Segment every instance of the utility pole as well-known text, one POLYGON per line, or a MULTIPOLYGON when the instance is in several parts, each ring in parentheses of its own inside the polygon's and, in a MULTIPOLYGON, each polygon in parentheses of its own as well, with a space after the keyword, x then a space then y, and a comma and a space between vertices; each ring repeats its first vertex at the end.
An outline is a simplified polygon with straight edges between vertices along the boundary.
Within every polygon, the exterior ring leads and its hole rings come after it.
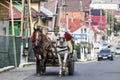
POLYGON ((82 2, 84 1, 80 1, 80 11, 83 11, 83 3, 82 2))
POLYGON ((67 25, 67 23, 66 19, 67 21, 66 16, 66 9, 67 5, 66 4, 66 0, 62 0, 62 8, 63 20, 62 26, 66 32, 67 28, 66 27, 67 25))
POLYGON ((31 0, 22 0, 22 8, 21 21, 21 31, 20 36, 22 37, 21 46, 21 57, 20 61, 21 59, 20 63, 21 63, 20 66, 23 66, 21 64, 26 63, 28 60, 28 53, 29 55, 28 51, 28 47, 30 34, 31 32, 30 33, 31 29, 30 26, 31 28, 31 20, 32 22, 31 15, 31 5, 30 7, 31 0), (25 40, 25 46, 24 48, 23 44, 25 40))

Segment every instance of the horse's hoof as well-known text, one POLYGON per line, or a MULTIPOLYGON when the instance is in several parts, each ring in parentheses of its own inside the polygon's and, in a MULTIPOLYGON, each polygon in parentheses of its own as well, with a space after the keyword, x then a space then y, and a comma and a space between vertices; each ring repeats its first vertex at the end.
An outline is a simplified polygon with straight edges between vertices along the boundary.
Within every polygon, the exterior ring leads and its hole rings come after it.
POLYGON ((39 73, 37 73, 36 76, 38 76, 38 77, 42 75, 39 73))
POLYGON ((42 75, 46 74, 44 73, 46 72, 42 72, 42 75))
POLYGON ((62 73, 63 77, 64 76, 66 75, 66 70, 67 69, 63 68, 62 73))
POLYGON ((63 71, 62 74, 64 77, 66 75, 66 71, 63 71))
POLYGON ((62 74, 59 74, 59 77, 62 77, 62 74))

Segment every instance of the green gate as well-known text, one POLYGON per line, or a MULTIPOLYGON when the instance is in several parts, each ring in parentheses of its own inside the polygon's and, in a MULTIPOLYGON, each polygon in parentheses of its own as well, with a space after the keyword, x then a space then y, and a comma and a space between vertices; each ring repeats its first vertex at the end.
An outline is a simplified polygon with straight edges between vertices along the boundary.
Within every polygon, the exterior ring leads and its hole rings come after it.
MULTIPOLYGON (((0 68, 2 68, 8 66, 15 66, 17 64, 18 67, 20 63, 21 49, 21 44, 22 38, 20 37, 6 36, 0 36, 0 68)), ((29 44, 28 49, 29 53, 28 57, 29 55, 28 60, 30 63, 32 61, 33 63, 34 59, 34 56, 31 43, 30 39, 28 39, 29 44)), ((23 39, 23 52, 25 48, 25 45, 26 39, 23 39)))

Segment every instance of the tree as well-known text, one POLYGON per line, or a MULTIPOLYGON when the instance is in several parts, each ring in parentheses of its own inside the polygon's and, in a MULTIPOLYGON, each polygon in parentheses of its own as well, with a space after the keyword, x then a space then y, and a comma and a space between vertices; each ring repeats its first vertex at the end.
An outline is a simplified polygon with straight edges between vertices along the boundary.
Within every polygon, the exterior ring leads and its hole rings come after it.
POLYGON ((114 14, 113 14, 107 11, 107 24, 108 24, 108 28, 109 28, 109 30, 107 29, 108 32, 108 35, 111 35, 112 32, 117 31, 118 32, 120 30, 120 22, 117 21, 117 19, 115 17, 114 14), (112 21, 113 18, 113 21, 112 21), (114 22, 112 23, 112 22, 114 22), (113 23, 114 23, 114 24, 113 23), (113 24, 113 25, 112 25, 113 24))

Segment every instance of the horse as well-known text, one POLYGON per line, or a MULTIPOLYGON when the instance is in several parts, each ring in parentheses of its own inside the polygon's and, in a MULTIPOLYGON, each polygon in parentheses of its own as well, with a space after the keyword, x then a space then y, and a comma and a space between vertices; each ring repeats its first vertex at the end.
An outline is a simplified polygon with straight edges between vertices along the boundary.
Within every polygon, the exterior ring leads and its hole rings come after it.
POLYGON ((73 54, 74 52, 73 52, 73 49, 74 49, 74 42, 71 35, 70 34, 67 34, 67 36, 66 35, 64 37, 60 37, 60 39, 59 39, 59 48, 64 48, 64 49, 67 49, 66 52, 64 52, 64 54, 58 54, 59 64, 60 64, 60 70, 59 73, 61 77, 62 75, 65 75, 66 72, 66 66, 68 62, 67 61, 73 58, 73 54), (70 38, 69 40, 71 41, 69 41, 70 42, 71 48, 68 45, 66 40, 68 40, 68 38, 70 38), (61 56, 64 55, 64 58, 62 59, 62 57, 61 56), (72 49, 71 51, 70 49, 72 49), (67 60, 67 59, 69 59, 67 60), (67 37, 67 38, 66 38, 67 37))
MULTIPOLYGON (((64 47, 65 41, 63 38, 59 38, 61 39, 57 42, 60 44, 56 46, 58 47, 54 46, 54 45, 51 40, 50 38, 43 34, 41 29, 37 28, 39 29, 34 29, 34 30, 33 34, 31 38, 32 40, 32 44, 34 53, 36 60, 36 73, 39 75, 41 75, 45 73, 46 69, 46 65, 48 56, 49 56, 51 55, 53 59, 53 64, 55 64, 54 61, 56 57, 56 55, 59 61, 60 70, 59 72, 60 76, 64 75, 66 71, 66 65, 68 54, 68 52, 65 52, 65 55, 63 52, 64 56, 64 59, 61 58, 61 53, 60 55, 57 51, 57 47, 62 48, 64 47)), ((65 46, 66 48, 68 47, 66 46, 65 46)))
MULTIPOLYGON (((32 44, 34 53, 36 60, 36 73, 42 75, 40 74, 44 74, 46 69, 46 65, 47 57, 48 55, 52 55, 54 60, 55 55, 56 55, 51 48, 52 48, 52 43, 50 39, 50 38, 43 34, 41 29, 34 29, 34 30, 33 34, 31 38, 32 40, 32 44), (52 54, 49 54, 50 53, 52 54)), ((56 50, 55 48, 54 50, 56 50)))

